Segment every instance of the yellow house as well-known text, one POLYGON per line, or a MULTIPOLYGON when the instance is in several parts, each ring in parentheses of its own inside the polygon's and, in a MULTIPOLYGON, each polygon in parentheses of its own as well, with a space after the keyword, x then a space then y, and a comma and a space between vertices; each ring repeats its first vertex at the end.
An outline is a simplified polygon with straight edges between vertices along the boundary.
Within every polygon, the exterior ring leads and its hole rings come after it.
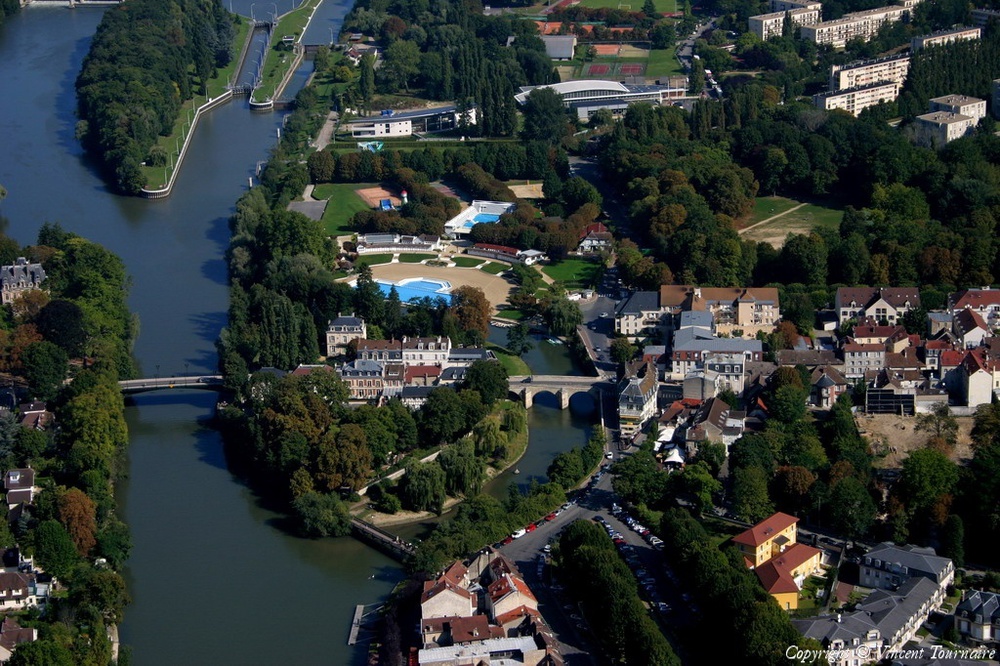
POLYGON ((772 595, 784 610, 793 610, 798 608, 798 593, 806 577, 821 570, 821 550, 796 542, 797 533, 796 526, 798 519, 793 516, 778 512, 732 539, 743 555, 748 568, 753 569, 767 592, 772 595))

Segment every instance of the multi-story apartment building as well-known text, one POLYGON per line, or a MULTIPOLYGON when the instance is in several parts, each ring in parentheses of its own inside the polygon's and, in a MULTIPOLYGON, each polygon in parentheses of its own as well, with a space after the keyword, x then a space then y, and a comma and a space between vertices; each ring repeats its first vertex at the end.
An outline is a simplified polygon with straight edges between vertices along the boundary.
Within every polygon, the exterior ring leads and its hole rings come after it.
POLYGON ((992 9, 980 8, 976 8, 971 11, 971 18, 974 25, 984 29, 992 18, 1000 21, 1000 11, 992 9))
POLYGON ((902 6, 887 6, 878 8, 846 14, 841 18, 812 25, 808 25, 800 27, 800 34, 802 38, 818 44, 828 44, 836 48, 843 48, 849 40, 856 38, 867 40, 872 39, 883 25, 900 20, 909 13, 909 9, 902 6))
POLYGON ((746 566, 755 571, 763 586, 775 599, 783 609, 790 610, 797 609, 798 593, 806 577, 820 570, 821 550, 797 542, 796 517, 779 512, 734 537, 732 541, 743 556, 746 566))
POLYGON ((843 345, 844 363, 844 377, 849 379, 863 377, 866 371, 880 369, 885 365, 886 353, 885 346, 880 344, 871 344, 850 343, 843 345))
POLYGON ((770 38, 782 35, 786 16, 790 19, 792 26, 797 27, 808 25, 814 25, 820 22, 821 16, 819 9, 798 8, 794 9, 753 16, 748 18, 749 29, 759 38, 765 41, 770 38))
POLYGON ((654 416, 657 405, 657 394, 658 384, 656 366, 650 361, 639 361, 626 367, 626 374, 619 383, 619 412, 620 434, 623 441, 639 433, 643 425, 654 416))
POLYGON ((772 13, 790 11, 798 9, 806 9, 822 11, 822 3, 810 0, 770 0, 770 10, 772 13))
POLYGON ((910 54, 901 54, 887 57, 832 66, 829 81, 830 92, 863 87, 878 83, 895 83, 899 86, 903 85, 908 74, 910 63, 910 54))
POLYGON ((913 52, 917 52, 923 48, 931 46, 939 46, 951 43, 956 41, 973 40, 977 40, 981 38, 981 28, 977 27, 964 27, 962 28, 940 31, 927 35, 914 37, 911 42, 911 48, 913 52))
POLYGON ((819 109, 830 110, 840 109, 857 116, 865 109, 881 103, 895 100, 899 93, 902 84, 892 81, 879 83, 874 83, 854 88, 832 91, 815 95, 814 103, 819 109))
POLYGON ((897 589, 910 578, 927 578, 939 588, 943 590, 954 581, 955 568, 951 559, 937 556, 933 548, 910 545, 898 546, 888 541, 877 545, 867 552, 860 563, 860 584, 867 588, 897 589))
POLYGON ((839 323, 843 324, 852 319, 859 321, 869 317, 879 322, 895 324, 901 321, 903 316, 911 309, 920 307, 919 289, 914 288, 842 287, 836 291, 835 304, 839 323))
POLYGON ((673 315, 685 311, 706 311, 712 314, 716 330, 719 334, 730 334, 736 331, 742 331, 744 335, 754 335, 760 330, 769 331, 780 321, 780 307, 778 291, 774 288, 757 288, 749 289, 736 287, 706 288, 681 285, 665 285, 660 288, 660 306, 663 311, 673 315))
POLYGON ((367 335, 367 328, 363 319, 353 315, 347 316, 340 315, 329 322, 326 334, 326 356, 333 356, 346 353, 348 344, 357 339, 364 339, 367 335))
POLYGON ((663 313, 660 306, 659 293, 654 291, 636 291, 623 303, 615 314, 615 331, 633 341, 637 341, 642 338, 654 335, 658 332, 663 324, 663 313))
POLYGON ((952 141, 971 134, 978 123, 978 119, 961 114, 944 111, 937 111, 917 116, 914 125, 916 142, 920 145, 930 148, 940 148, 952 141))
POLYGON ((964 95, 953 94, 930 99, 929 103, 931 112, 943 111, 966 116, 979 120, 985 117, 986 113, 986 100, 964 95))

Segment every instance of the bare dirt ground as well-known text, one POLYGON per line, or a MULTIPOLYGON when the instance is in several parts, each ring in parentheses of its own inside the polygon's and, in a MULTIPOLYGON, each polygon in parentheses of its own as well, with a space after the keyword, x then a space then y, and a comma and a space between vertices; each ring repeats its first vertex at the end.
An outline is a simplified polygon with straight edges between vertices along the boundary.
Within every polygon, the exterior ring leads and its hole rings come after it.
MULTIPOLYGON (((914 417, 904 417, 892 415, 857 415, 856 421, 861 432, 869 441, 875 454, 887 451, 887 455, 876 462, 876 466, 882 468, 899 468, 902 462, 910 452, 924 447, 929 437, 929 433, 915 430, 916 421, 914 417)), ((950 457, 957 462, 964 462, 972 458, 970 433, 973 425, 973 417, 956 417, 959 427, 957 443, 950 457)))
POLYGON ((542 189, 542 183, 534 183, 536 184, 514 185, 509 185, 509 187, 514 194, 519 198, 528 199, 538 199, 545 198, 542 189))
POLYGON ((513 285, 504 278, 473 268, 427 266, 423 264, 399 263, 372 265, 373 278, 396 281, 406 278, 414 278, 421 277, 446 280, 451 283, 453 289, 463 285, 467 285, 481 288, 490 304, 495 308, 498 304, 506 303, 513 285))
POLYGON ((399 206, 402 200, 383 187, 373 187, 355 190, 356 194, 359 196, 372 208, 379 209, 381 200, 389 198, 394 206, 399 206))

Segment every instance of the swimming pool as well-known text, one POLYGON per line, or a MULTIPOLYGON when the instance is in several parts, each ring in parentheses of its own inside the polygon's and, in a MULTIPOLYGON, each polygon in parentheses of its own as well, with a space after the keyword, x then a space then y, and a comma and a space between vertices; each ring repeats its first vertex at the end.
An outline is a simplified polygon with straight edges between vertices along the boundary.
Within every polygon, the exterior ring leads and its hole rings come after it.
MULTIPOLYGON (((500 215, 484 213, 479 213, 474 216, 472 223, 494 223, 500 220, 500 215)), ((472 226, 471 224, 468 226, 472 226)))
POLYGON ((422 278, 408 278, 395 283, 383 280, 375 280, 384 295, 388 296, 394 285, 401 301, 407 302, 424 298, 441 298, 450 304, 451 300, 451 284, 447 281, 422 278))

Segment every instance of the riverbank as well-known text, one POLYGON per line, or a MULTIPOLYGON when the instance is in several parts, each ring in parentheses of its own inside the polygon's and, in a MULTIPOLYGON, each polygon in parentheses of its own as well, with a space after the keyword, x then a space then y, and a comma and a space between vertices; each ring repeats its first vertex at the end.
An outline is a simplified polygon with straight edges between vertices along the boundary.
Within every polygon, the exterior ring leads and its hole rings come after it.
POLYGON ((234 56, 226 67, 218 69, 215 76, 206 81, 206 92, 204 101, 199 103, 200 96, 196 96, 182 104, 180 112, 169 135, 159 137, 156 144, 167 156, 168 164, 164 166, 154 166, 144 165, 141 170, 146 180, 146 185, 141 191, 144 198, 162 198, 170 195, 201 114, 229 101, 232 97, 232 92, 228 89, 230 82, 238 73, 243 60, 246 56, 252 33, 252 23, 244 17, 233 15, 239 25, 230 50, 235 50, 239 44, 238 54, 234 56))

